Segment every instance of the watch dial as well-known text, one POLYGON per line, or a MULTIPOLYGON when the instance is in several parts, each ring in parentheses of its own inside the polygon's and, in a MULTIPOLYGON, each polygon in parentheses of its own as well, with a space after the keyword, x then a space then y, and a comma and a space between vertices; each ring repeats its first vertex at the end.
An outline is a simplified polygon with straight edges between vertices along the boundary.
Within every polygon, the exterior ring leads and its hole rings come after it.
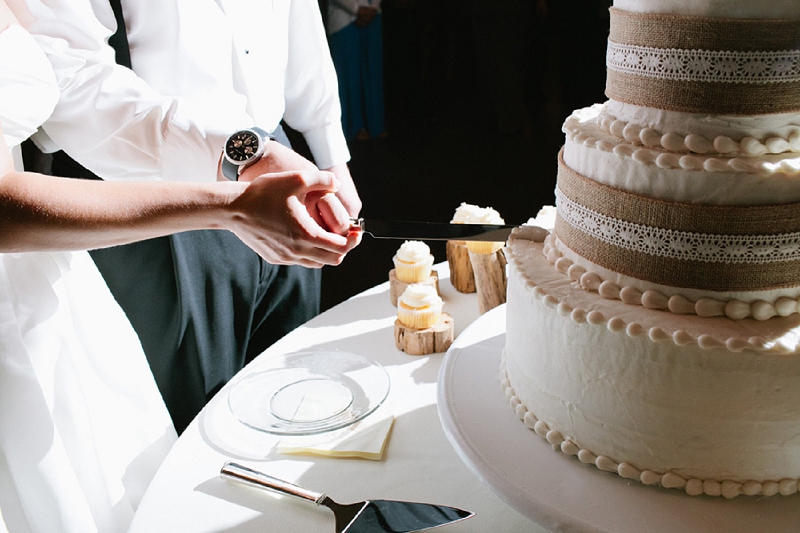
POLYGON ((227 142, 225 149, 227 155, 233 162, 246 162, 251 159, 257 154, 259 147, 260 139, 255 133, 248 131, 241 131, 232 135, 227 142))

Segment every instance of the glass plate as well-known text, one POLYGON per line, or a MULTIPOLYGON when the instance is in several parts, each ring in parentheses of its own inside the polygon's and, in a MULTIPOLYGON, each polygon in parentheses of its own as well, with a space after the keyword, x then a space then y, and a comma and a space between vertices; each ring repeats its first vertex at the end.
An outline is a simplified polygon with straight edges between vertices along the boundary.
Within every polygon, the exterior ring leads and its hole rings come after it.
POLYGON ((246 374, 232 386, 228 399, 229 409, 240 422, 254 429, 275 435, 312 435, 343 428, 361 420, 376 410, 389 394, 389 376, 382 366, 353 353, 333 351, 295 353, 271 357, 254 372, 246 374))

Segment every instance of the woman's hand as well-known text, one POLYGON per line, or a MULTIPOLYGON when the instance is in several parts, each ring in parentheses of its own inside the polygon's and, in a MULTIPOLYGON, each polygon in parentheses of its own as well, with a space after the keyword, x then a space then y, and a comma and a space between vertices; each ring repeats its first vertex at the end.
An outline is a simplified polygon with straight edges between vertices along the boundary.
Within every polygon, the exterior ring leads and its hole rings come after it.
MULTIPOLYGON (((346 234, 350 228, 349 219, 357 217, 361 207, 361 203, 349 172, 347 165, 337 165, 329 170, 335 175, 334 185, 328 190, 320 190, 308 191, 304 196, 304 203, 311 218, 321 227, 333 233, 346 234), (336 193, 332 198, 327 193, 336 193)), ((270 142, 264 155, 255 163, 243 169, 238 181, 251 181, 261 176, 278 172, 306 170, 320 172, 314 164, 296 152, 277 142, 270 142)))
POLYGON ((346 254, 360 242, 360 234, 349 232, 349 218, 346 211, 334 194, 337 186, 337 180, 332 173, 314 169, 265 174, 254 178, 240 195, 230 204, 233 209, 232 230, 244 242, 272 264, 298 264, 313 268, 340 264, 346 254))

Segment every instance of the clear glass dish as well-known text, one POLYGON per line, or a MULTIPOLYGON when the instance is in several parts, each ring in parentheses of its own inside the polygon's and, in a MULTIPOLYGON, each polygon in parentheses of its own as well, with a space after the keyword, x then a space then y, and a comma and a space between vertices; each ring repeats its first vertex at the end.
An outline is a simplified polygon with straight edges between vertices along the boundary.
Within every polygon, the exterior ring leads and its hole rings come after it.
POLYGON ((344 428, 361 420, 376 410, 388 396, 390 385, 389 376, 382 366, 363 357, 349 352, 328 351, 294 353, 272 357, 249 373, 245 373, 232 385, 228 398, 228 405, 234 416, 243 424, 259 431, 277 435, 312 435, 344 428))

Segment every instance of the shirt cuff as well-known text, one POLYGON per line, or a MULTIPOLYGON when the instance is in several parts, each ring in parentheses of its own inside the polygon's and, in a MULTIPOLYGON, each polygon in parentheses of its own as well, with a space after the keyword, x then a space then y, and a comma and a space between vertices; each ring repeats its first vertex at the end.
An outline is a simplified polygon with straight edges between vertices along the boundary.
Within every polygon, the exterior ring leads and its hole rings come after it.
POLYGON ((308 145, 317 167, 321 169, 327 169, 337 165, 347 163, 350 159, 350 154, 348 146, 340 125, 338 123, 304 132, 302 133, 308 145))
POLYGON ((162 165, 163 176, 164 180, 173 181, 211 182, 217 181, 219 161, 228 133, 206 131, 202 133, 187 122, 176 120, 170 126, 171 131, 165 143, 162 165))
POLYGON ((342 8, 353 15, 357 14, 358 10, 363 4, 358 0, 335 0, 335 3, 342 8))

